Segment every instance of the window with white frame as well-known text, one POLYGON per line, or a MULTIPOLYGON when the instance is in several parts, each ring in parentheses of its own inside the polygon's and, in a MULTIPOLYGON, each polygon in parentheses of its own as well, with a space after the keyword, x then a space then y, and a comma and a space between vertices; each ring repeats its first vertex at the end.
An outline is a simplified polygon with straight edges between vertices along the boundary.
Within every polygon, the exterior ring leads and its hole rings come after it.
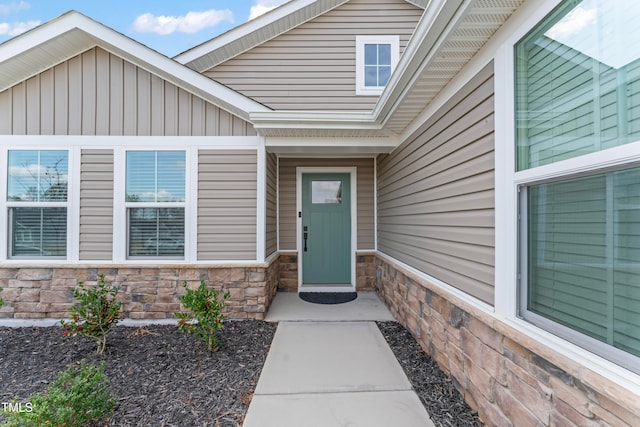
POLYGON ((520 315, 528 321, 636 372, 640 372, 640 168, 638 153, 640 137, 640 37, 632 30, 640 18, 640 3, 634 0, 607 1, 603 0, 569 0, 562 3, 515 45, 516 172, 519 194, 520 228, 520 315))
POLYGON ((147 257, 152 258, 184 258, 185 254, 185 151, 126 151, 126 202, 128 243, 127 254, 129 258, 147 257))
POLYGON ((64 259, 67 255, 68 161, 68 150, 9 150, 7 170, 7 200, 9 229, 8 254, 10 258, 40 258, 44 257, 64 259))
POLYGON ((356 36, 356 94, 361 95, 377 95, 381 94, 389 79, 399 59, 399 36, 356 36))

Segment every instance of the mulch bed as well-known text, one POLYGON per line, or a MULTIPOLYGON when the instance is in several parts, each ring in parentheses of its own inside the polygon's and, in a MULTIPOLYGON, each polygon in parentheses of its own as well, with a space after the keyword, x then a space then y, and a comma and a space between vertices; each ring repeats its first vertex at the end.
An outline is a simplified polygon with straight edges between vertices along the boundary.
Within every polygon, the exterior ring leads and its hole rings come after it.
POLYGON ((109 378, 108 389, 117 402, 113 418, 97 425, 122 426, 194 426, 235 427, 241 424, 249 404, 277 325, 259 321, 230 321, 218 333, 220 345, 218 352, 209 353, 203 344, 193 337, 178 331, 176 326, 118 327, 108 334, 107 349, 102 356, 95 355, 95 342, 84 337, 62 337, 63 328, 57 327, 21 328, 0 328, 0 402, 11 402, 15 397, 24 402, 31 393, 44 391, 59 371, 84 358, 95 365, 104 360, 105 376, 109 378))
POLYGON ((446 376, 431 357, 421 349, 419 345, 407 329, 395 322, 377 322, 379 328, 408 377, 420 399, 427 410, 431 419, 436 427, 453 426, 483 426, 476 412, 468 406, 454 385, 450 378, 446 376))
MULTIPOLYGON (((277 325, 260 321, 230 321, 218 332, 220 347, 216 353, 207 352, 203 344, 178 330, 175 326, 117 327, 109 335, 105 355, 96 356, 94 341, 83 337, 63 337, 61 327, 0 328, 0 402, 10 402, 15 398, 26 403, 29 394, 44 391, 57 374, 69 365, 85 359, 94 365, 104 361, 105 373, 109 380, 108 388, 117 401, 113 416, 96 426, 188 426, 237 427, 241 424, 251 399, 277 325)), ((408 331, 396 322, 377 322, 379 327, 408 376, 436 426, 483 426, 476 414, 466 404, 452 383, 442 372, 428 355, 423 352, 408 331)))

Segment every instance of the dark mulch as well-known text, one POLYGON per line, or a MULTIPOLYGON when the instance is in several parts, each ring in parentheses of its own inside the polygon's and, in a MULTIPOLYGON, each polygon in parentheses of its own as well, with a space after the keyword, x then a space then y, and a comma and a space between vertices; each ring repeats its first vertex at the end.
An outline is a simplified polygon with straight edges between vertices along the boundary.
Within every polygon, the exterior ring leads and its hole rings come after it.
POLYGON ((481 426, 485 425, 479 420, 477 413, 469 407, 455 387, 450 378, 446 376, 433 359, 421 349, 419 345, 407 329, 395 322, 377 322, 379 328, 408 377, 420 399, 430 415, 431 420, 437 427, 446 426, 481 426))
POLYGON ((108 388, 117 401, 113 418, 100 425, 123 426, 236 426, 240 425, 248 407, 277 325, 259 321, 231 321, 218 334, 220 344, 219 351, 212 353, 206 351, 204 344, 177 330, 176 326, 117 327, 109 334, 106 352, 101 356, 94 355, 95 343, 84 337, 63 337, 61 327, 17 328, 0 328, 0 402, 9 402, 16 398, 24 402, 32 392, 43 392, 59 371, 84 358, 94 364, 105 363, 105 373, 109 380, 108 388))
MULTIPOLYGON (((44 391, 59 371, 84 358, 95 365, 104 360, 106 377, 110 378, 108 388, 117 401, 112 419, 97 425, 104 426, 190 426, 235 427, 241 425, 264 362, 277 325, 260 321, 230 321, 219 332, 220 347, 216 353, 208 353, 202 344, 173 326, 117 327, 109 335, 106 353, 100 357, 94 354, 94 341, 83 337, 63 337, 61 327, 5 328, 0 326, 0 402, 9 402, 16 398, 24 403, 30 394, 44 391)), ((475 412, 470 409, 452 383, 429 356, 423 352, 409 332, 396 322, 377 322, 379 327, 408 376, 436 426, 482 426, 475 412)))

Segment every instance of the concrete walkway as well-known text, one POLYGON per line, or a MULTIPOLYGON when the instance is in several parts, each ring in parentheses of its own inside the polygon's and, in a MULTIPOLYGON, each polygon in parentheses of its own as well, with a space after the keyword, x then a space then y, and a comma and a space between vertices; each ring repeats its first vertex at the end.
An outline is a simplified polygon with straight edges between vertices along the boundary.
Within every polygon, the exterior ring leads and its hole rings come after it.
POLYGON ((375 294, 364 293, 351 303, 327 306, 298 302, 296 294, 278 294, 268 320, 278 319, 279 324, 243 426, 248 427, 386 427, 391 426, 414 427, 429 427, 433 425, 395 357, 373 320, 390 320, 391 316, 375 294), (307 304, 312 305, 313 319, 309 321, 309 308, 307 304))

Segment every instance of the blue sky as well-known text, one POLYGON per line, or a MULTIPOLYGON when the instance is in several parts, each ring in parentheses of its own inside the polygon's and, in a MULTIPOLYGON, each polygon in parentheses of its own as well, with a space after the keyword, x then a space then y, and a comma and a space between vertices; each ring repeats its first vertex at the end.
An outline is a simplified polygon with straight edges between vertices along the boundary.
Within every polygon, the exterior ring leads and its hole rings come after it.
POLYGON ((0 43, 54 18, 70 10, 78 11, 170 57, 208 40, 278 5, 285 3, 288 0, 101 0, 0 0, 0 43))

